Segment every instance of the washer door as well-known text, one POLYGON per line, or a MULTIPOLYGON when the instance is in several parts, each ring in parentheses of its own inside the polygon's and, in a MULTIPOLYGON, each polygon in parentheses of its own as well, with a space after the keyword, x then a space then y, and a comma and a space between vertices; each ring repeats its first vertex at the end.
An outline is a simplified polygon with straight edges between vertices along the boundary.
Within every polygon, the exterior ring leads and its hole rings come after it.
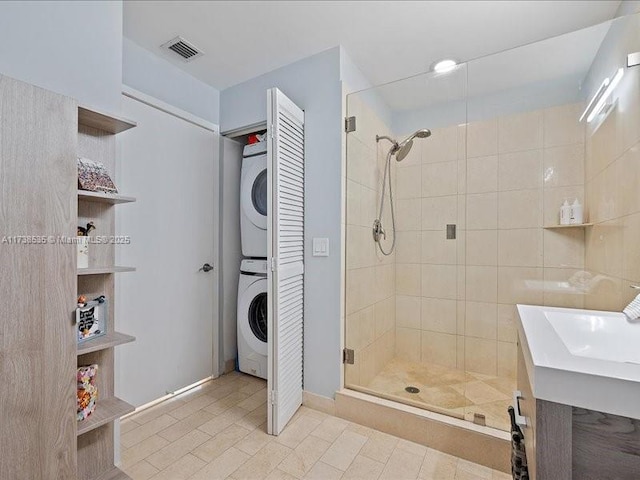
POLYGON ((242 292, 239 304, 238 320, 241 334, 251 349, 261 355, 267 356, 267 280, 264 278, 254 277, 258 279, 242 292))
POLYGON ((263 161, 258 161, 252 164, 248 169, 242 183, 241 190, 241 201, 243 212, 255 226, 266 231, 267 225, 267 179, 266 156, 263 161))

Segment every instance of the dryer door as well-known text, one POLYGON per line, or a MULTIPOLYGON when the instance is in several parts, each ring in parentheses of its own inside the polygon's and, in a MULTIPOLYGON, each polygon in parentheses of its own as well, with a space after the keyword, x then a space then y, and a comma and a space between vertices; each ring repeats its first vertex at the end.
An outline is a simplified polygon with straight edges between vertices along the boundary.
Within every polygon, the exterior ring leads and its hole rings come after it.
POLYGON ((255 226, 266 231, 267 225, 267 175, 266 156, 262 156, 253 160, 243 179, 241 190, 241 202, 244 213, 255 226))
POLYGON ((254 277, 258 279, 241 293, 239 314, 238 319, 241 334, 251 349, 261 355, 267 356, 267 280, 264 278, 254 277))

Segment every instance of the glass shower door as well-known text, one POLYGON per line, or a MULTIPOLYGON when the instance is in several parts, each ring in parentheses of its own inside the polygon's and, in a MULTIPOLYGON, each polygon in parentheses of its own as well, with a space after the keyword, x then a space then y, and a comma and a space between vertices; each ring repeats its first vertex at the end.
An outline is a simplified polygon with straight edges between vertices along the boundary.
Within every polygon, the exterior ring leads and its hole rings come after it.
POLYGON ((611 172, 626 172, 637 139, 620 125, 635 125, 630 72, 593 120, 580 122, 581 114, 605 77, 615 73, 609 42, 629 29, 619 19, 468 62, 445 74, 424 74, 348 95, 348 114, 357 116, 357 131, 347 134, 346 346, 355 351, 355 364, 345 366, 346 386, 507 431, 510 423, 506 412, 515 388, 517 357, 517 304, 619 309, 634 295, 627 288, 635 276, 625 265, 626 247, 634 244, 636 219, 619 187, 633 183, 634 176, 611 172), (381 218, 379 211, 386 158, 390 149, 423 127, 432 131, 430 137, 413 139, 413 147, 402 161, 390 160, 396 230, 391 223, 391 196, 387 191, 381 218), (584 205, 587 224, 558 229, 558 210, 565 199, 584 205), (372 221, 381 219, 381 244, 386 249, 395 237, 395 251, 386 257, 373 240, 372 221), (376 135, 385 135, 393 139, 376 142, 376 135))
POLYGON ((357 129, 347 135, 346 228, 346 346, 354 352, 354 363, 345 365, 345 382, 347 387, 460 418, 464 417, 467 404, 465 389, 466 380, 463 330, 464 316, 464 292, 465 208, 464 185, 466 178, 466 64, 446 74, 425 74, 349 95, 347 107, 349 116, 355 116, 357 129), (374 237, 374 223, 377 228, 378 243, 374 237))

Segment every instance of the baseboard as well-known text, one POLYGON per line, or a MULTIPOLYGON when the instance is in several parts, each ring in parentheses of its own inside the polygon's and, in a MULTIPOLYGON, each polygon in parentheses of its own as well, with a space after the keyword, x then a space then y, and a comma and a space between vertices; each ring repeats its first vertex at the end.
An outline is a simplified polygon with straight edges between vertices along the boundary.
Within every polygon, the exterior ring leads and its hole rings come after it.
POLYGON ((480 426, 461 420, 354 391, 345 389, 336 393, 335 407, 336 416, 443 452, 497 470, 510 474, 510 438, 508 433, 487 427, 480 426))
POLYGON ((303 391, 303 405, 309 408, 323 412, 333 416, 335 416, 336 412, 336 407, 334 399, 315 394, 307 391, 303 391))

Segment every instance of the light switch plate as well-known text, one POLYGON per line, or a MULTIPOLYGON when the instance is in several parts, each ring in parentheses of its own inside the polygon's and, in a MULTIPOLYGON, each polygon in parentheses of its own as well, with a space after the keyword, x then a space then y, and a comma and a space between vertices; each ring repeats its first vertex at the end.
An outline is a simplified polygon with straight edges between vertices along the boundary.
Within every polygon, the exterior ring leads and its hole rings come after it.
POLYGON ((312 253, 313 256, 325 257, 329 257, 329 238, 313 238, 312 253))

